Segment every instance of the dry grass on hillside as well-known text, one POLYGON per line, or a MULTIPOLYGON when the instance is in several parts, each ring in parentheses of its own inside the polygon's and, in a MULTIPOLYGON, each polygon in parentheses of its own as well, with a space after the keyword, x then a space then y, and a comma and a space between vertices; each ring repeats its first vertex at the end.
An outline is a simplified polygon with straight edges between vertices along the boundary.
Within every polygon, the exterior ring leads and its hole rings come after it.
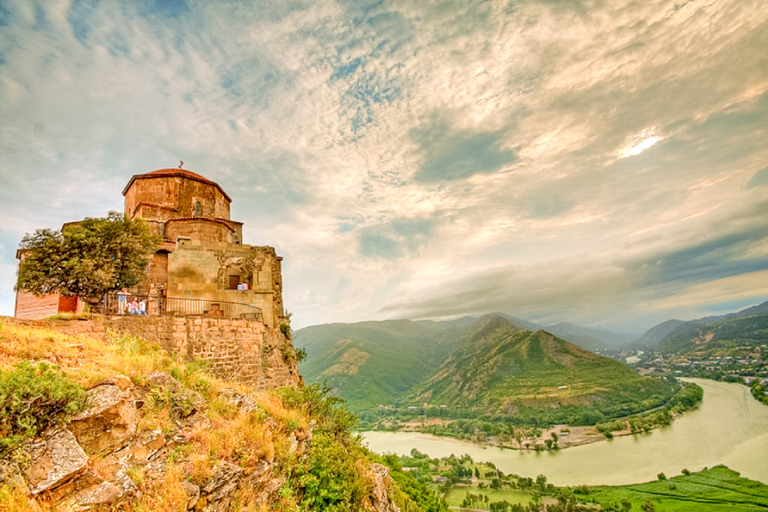
MULTIPOLYGON (((211 424, 193 428, 188 434, 188 443, 177 447, 169 456, 169 461, 163 480, 149 479, 140 466, 129 474, 141 492, 141 498, 122 509, 136 511, 181 510, 187 497, 181 483, 186 480, 200 486, 213 476, 216 466, 227 460, 243 468, 255 467, 262 460, 280 465, 296 456, 291 450, 294 433, 309 431, 309 418, 304 410, 288 408, 279 394, 254 391, 241 384, 220 381, 205 373, 205 365, 199 362, 185 362, 178 355, 168 353, 157 345, 132 336, 109 336, 104 340, 81 336, 68 336, 49 329, 16 325, 11 321, 0 321, 0 370, 8 371, 22 361, 45 361, 58 365, 73 380, 85 388, 91 388, 117 374, 127 375, 145 396, 139 423, 139 431, 158 429, 166 433, 176 432, 177 409, 186 398, 167 388, 147 386, 147 377, 154 372, 167 372, 183 386, 185 395, 194 394, 204 399, 203 413, 211 424), (251 412, 244 412, 225 397, 226 392, 252 396, 251 412)), ((0 487, 0 509, 12 511, 39 510, 39 504, 27 496, 24 488, 6 483, 0 487)), ((294 500, 281 498, 281 510, 295 510, 294 500)), ((249 498, 245 495, 240 498, 247 504, 249 498)), ((92 464, 97 465, 99 460, 93 457, 92 464)))

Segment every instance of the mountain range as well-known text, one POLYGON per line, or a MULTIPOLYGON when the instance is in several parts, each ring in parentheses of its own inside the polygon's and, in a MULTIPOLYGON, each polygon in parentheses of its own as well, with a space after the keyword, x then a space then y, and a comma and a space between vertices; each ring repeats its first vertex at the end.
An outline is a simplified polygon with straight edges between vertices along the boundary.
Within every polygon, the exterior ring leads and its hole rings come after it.
MULTIPOLYGON (((463 319, 445 322, 399 320, 350 324, 329 324, 301 329, 294 334, 294 346, 307 350, 307 359, 299 366, 307 382, 324 382, 346 401, 347 407, 356 412, 385 409, 399 409, 429 406, 439 408, 438 415, 458 417, 488 417, 501 416, 536 417, 548 422, 556 421, 582 423, 590 421, 573 415, 592 414, 601 417, 615 417, 661 405, 678 389, 671 383, 638 375, 620 363, 572 344, 542 329, 530 330, 535 324, 519 325, 510 320, 509 315, 489 315, 476 319, 463 319)), ((578 333, 578 329, 560 323, 562 327, 578 333)))
POLYGON ((712 316, 690 321, 670 320, 657 325, 649 330, 639 339, 633 343, 630 347, 641 350, 653 350, 663 353, 686 353, 694 350, 704 350, 735 343, 746 345, 756 345, 768 343, 768 301, 761 304, 747 308, 738 312, 724 315, 712 316))

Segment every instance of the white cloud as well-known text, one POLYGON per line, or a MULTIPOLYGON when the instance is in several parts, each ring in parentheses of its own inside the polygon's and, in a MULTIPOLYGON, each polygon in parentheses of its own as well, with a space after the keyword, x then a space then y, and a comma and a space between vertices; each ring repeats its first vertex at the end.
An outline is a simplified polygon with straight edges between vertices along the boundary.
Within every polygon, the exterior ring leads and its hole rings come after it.
POLYGON ((634 136, 628 141, 626 145, 619 150, 618 154, 619 158, 625 158, 638 155, 663 140, 663 137, 657 136, 655 127, 645 130, 634 136))
MULTIPOLYGON (((50 29, 35 28, 38 14, 30 2, 10 3, 11 19, 0 31, 0 161, 4 210, 0 227, 12 239, 26 231, 121 207, 120 191, 131 175, 186 161, 186 167, 217 181, 233 196, 233 217, 244 222, 247 242, 274 245, 285 257, 286 301, 297 325, 397 314, 437 314, 471 308, 554 315, 558 310, 575 322, 613 314, 636 317, 635 302, 654 303, 660 291, 619 270, 622 257, 642 257, 686 245, 765 200, 763 187, 745 188, 751 177, 768 162, 764 141, 768 63, 763 49, 768 5, 756 1, 674 4, 670 2, 619 3, 582 9, 523 1, 510 10, 500 3, 466 4, 348 5, 316 1, 294 10, 285 4, 194 4, 174 19, 103 1, 81 21, 86 37, 72 29, 68 2, 40 5, 50 29), (448 180, 418 178, 426 165, 468 140, 487 151, 474 157, 477 168, 448 180), (393 243, 389 259, 361 252, 361 237, 393 243), (392 226, 404 219, 429 223, 426 233, 400 233, 392 226), (509 289, 494 288, 486 276, 493 275, 509 289)), ((1 262, 13 266, 7 246, 1 262)), ((754 246, 744 258, 757 261, 754 246)))

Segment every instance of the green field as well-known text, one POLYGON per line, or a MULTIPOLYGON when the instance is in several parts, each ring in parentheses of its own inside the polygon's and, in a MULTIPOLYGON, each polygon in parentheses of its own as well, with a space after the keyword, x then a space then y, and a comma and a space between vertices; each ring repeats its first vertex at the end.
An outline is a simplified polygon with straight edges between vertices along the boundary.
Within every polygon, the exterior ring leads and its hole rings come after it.
POLYGON ((548 483, 544 475, 533 477, 503 474, 493 464, 473 461, 468 455, 432 459, 414 449, 410 457, 384 456, 381 461, 393 469, 393 475, 408 469, 408 477, 417 480, 437 494, 442 494, 446 505, 454 510, 497 510, 513 512, 531 504, 537 509, 544 504, 549 512, 581 511, 706 512, 768 511, 768 485, 741 477, 739 473, 724 466, 718 466, 693 473, 683 470, 684 474, 668 478, 661 474, 657 481, 619 486, 598 486, 556 487, 548 483))
POLYGON ((738 473, 722 465, 698 472, 648 483, 622 486, 602 486, 590 488, 588 494, 578 496, 582 499, 601 504, 603 508, 613 503, 620 504, 623 498, 633 505, 632 510, 644 510, 643 504, 650 503, 655 511, 678 512, 692 512, 711 511, 715 512, 758 511, 768 511, 768 486, 761 483, 740 477, 738 473))
POLYGON ((480 492, 475 488, 453 487, 445 496, 445 500, 449 507, 459 507, 466 496, 467 492, 478 494, 480 493, 488 496, 490 502, 506 501, 511 504, 519 504, 526 505, 531 501, 532 497, 529 492, 513 490, 491 490, 487 489, 480 492))

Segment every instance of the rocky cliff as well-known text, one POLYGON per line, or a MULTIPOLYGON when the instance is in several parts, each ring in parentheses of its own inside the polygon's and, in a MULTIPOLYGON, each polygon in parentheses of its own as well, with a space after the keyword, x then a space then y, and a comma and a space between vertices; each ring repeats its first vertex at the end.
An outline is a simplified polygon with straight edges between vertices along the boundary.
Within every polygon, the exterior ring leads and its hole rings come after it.
MULTIPOLYGON (((110 335, 106 341, 84 335, 73 336, 0 319, 0 400, 28 403, 28 407, 0 409, 9 413, 0 422, 4 435, 26 433, 16 445, 6 445, 0 453, 0 510, 195 510, 202 511, 259 510, 367 510, 381 512, 399 512, 387 467, 371 462, 346 428, 349 416, 315 388, 290 387, 279 390, 258 390, 242 383, 218 379, 206 372, 206 363, 190 362, 143 339, 127 335, 110 335), (61 379, 68 379, 88 390, 76 414, 40 418, 44 427, 31 434, 23 428, 23 414, 36 407, 36 398, 24 399, 24 382, 16 375, 20 360, 53 363, 62 369, 61 379)), ((53 391, 63 387, 53 383, 53 391)))

